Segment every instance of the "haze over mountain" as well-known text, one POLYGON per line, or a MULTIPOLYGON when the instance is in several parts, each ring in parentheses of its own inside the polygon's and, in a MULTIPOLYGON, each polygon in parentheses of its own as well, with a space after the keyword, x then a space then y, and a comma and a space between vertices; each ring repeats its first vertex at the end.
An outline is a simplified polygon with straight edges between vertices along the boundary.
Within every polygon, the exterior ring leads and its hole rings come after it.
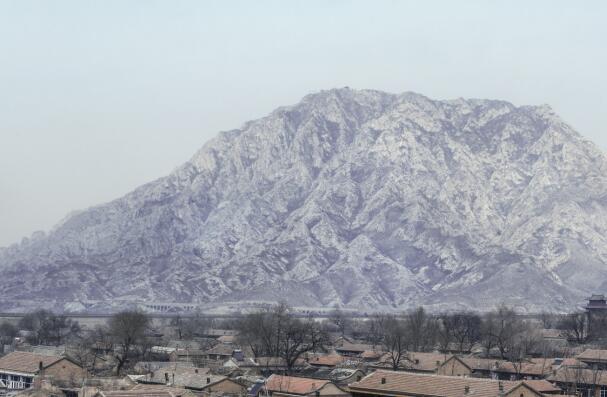
POLYGON ((607 171, 605 154, 557 117, 548 106, 515 106, 505 101, 469 99, 438 101, 414 93, 392 94, 377 91, 342 88, 309 95, 293 106, 279 108, 263 119, 247 122, 242 128, 220 133, 173 173, 148 184, 115 201, 72 214, 47 234, 39 233, 0 252, 0 309, 17 310, 39 306, 80 310, 84 301, 227 303, 285 299, 295 306, 341 306, 366 310, 395 310, 422 304, 433 310, 460 308, 488 309, 504 301, 526 311, 572 309, 591 293, 607 290, 607 171))

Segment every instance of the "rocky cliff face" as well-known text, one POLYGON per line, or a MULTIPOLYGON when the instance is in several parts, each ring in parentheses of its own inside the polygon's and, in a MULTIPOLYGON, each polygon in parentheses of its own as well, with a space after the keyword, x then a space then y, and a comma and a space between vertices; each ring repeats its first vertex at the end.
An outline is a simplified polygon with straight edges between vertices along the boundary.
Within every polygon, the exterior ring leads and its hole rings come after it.
POLYGON ((296 306, 339 306, 383 310, 424 304, 436 309, 469 307, 488 308, 503 301, 527 310, 572 308, 592 292, 607 290, 607 171, 605 155, 564 123, 548 107, 516 106, 503 101, 467 100, 435 101, 414 93, 397 95, 367 90, 337 89, 310 95, 294 106, 280 108, 264 118, 246 123, 241 129, 221 133, 172 174, 148 184, 115 201, 71 215, 47 235, 38 235, 0 252, 0 301, 10 309, 40 300, 58 306, 85 300, 200 302, 255 301, 286 299, 296 306))

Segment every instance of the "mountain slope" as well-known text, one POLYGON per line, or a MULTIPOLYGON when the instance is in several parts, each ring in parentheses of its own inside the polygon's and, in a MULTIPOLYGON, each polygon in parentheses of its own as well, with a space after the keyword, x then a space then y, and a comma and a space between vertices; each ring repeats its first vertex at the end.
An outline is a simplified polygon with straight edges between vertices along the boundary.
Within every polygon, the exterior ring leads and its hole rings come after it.
POLYGON ((26 305, 33 299, 59 306, 86 300, 197 302, 255 301, 284 298, 299 306, 342 306, 383 310, 425 304, 437 309, 464 307, 487 308, 504 301, 527 310, 570 308, 590 293, 606 289, 607 184, 605 155, 560 120, 548 107, 517 107, 503 101, 469 100, 436 101, 411 92, 400 95, 346 88, 309 95, 295 106, 280 108, 262 119, 246 123, 241 129, 221 133, 172 174, 143 186, 118 200, 71 215, 47 235, 39 235, 0 252, 0 295, 8 308, 26 305))

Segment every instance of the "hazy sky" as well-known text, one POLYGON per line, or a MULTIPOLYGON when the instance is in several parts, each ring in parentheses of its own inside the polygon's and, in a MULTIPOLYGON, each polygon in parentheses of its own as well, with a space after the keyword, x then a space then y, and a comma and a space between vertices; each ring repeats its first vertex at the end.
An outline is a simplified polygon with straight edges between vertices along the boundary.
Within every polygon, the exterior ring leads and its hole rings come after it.
POLYGON ((366 1, 157 1, 54 1, 0 0, 0 246, 8 245, 37 230, 48 230, 70 211, 111 200, 141 184, 166 174, 186 160, 218 131, 239 127, 247 120, 265 115, 277 106, 295 103, 307 93, 334 87, 374 88, 392 92, 415 91, 434 98, 475 97, 505 99, 518 105, 547 103, 584 135, 606 149, 607 101, 607 1, 366 1))

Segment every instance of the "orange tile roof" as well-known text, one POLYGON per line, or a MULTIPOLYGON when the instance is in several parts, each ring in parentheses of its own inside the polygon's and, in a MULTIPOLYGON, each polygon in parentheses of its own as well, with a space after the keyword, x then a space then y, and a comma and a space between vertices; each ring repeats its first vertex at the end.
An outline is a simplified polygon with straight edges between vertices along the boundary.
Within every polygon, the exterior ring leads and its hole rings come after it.
POLYGON ((280 392, 284 393, 304 395, 315 392, 323 387, 331 381, 317 379, 286 376, 273 374, 268 379, 265 388, 270 392, 280 392))
POLYGON ((542 393, 559 393, 563 391, 561 389, 545 379, 539 380, 526 380, 523 382, 530 386, 535 390, 542 393))
POLYGON ((465 394, 466 387, 469 389, 468 394, 477 397, 495 397, 499 395, 499 385, 503 385, 503 389, 506 393, 525 382, 519 381, 500 381, 489 379, 445 376, 429 374, 378 370, 365 377, 361 381, 348 385, 351 392, 359 392, 372 391, 373 394, 397 394, 423 396, 450 397, 460 397, 465 394), (381 383, 383 378, 386 383, 381 383))
MULTIPOLYGON (((406 357, 402 357, 399 367, 405 370, 432 372, 445 362, 445 357, 450 358, 450 355, 447 355, 439 353, 413 352, 409 352, 406 357)), ((391 363, 390 354, 386 352, 379 360, 380 366, 384 368, 391 368, 392 364, 391 363)))
POLYGON ((0 359, 0 369, 17 372, 32 374, 38 373, 40 361, 44 367, 46 367, 62 359, 64 357, 43 355, 27 352, 16 351, 8 354, 1 358, 0 359))
POLYGON ((168 397, 191 396, 195 395, 190 391, 182 388, 156 385, 145 385, 139 384, 128 390, 101 391, 102 396, 111 397, 168 397))
POLYGON ((336 354, 329 354, 327 355, 313 355, 309 356, 308 363, 312 365, 323 366, 336 366, 342 363, 346 360, 343 356, 336 354))
POLYGON ((560 367, 554 374, 547 378, 550 381, 562 383, 581 383, 594 384, 603 386, 607 386, 607 371, 603 370, 597 370, 575 367, 560 367))
POLYGON ((580 354, 576 357, 576 358, 582 361, 588 360, 589 361, 607 361, 607 350, 591 349, 587 349, 580 354))

